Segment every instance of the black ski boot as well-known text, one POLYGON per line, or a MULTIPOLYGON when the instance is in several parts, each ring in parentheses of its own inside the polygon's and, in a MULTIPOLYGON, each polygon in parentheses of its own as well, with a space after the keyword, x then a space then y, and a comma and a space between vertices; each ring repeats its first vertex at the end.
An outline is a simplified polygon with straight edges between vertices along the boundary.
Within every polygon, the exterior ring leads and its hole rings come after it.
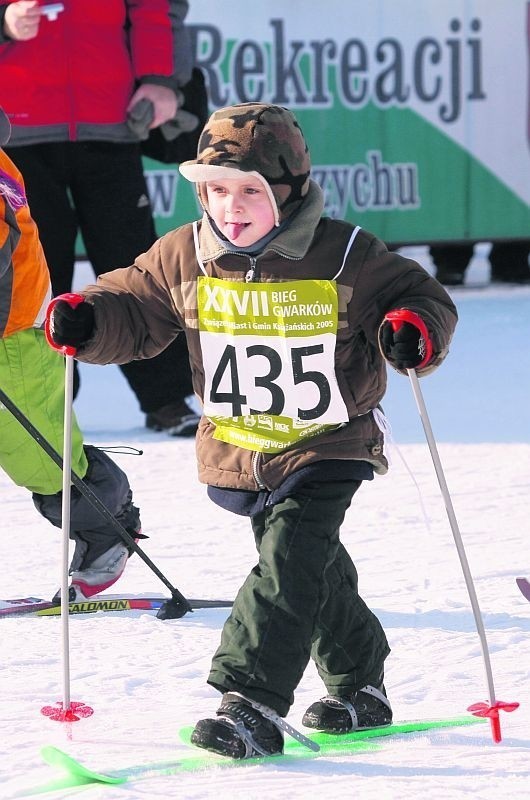
POLYGON ((217 719, 208 718, 201 720, 197 723, 191 736, 191 743, 201 748, 236 759, 243 759, 259 756, 279 755, 283 753, 283 735, 278 727, 263 713, 252 706, 250 701, 238 693, 224 693, 221 705, 216 713, 217 719))
POLYGON ((307 727, 334 734, 343 734, 354 730, 381 727, 390 725, 392 721, 392 711, 383 685, 378 689, 371 686, 366 686, 353 694, 345 696, 326 696, 311 705, 306 711, 302 720, 302 724, 307 727))

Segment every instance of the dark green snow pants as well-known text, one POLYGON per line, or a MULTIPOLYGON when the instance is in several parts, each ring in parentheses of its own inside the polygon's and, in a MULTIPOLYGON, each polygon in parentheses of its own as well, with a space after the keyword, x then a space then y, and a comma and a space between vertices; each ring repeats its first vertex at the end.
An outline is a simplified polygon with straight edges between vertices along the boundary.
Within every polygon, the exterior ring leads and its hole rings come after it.
POLYGON ((276 710, 280 715, 285 716, 294 700, 294 692, 311 656, 328 692, 335 695, 351 693, 369 683, 376 685, 389 649, 385 634, 378 620, 358 595, 356 568, 339 539, 339 531, 346 511, 362 481, 348 481, 332 483, 307 483, 287 498, 254 517, 252 523, 259 559, 237 594, 232 611, 223 628, 220 646, 214 656, 208 682, 222 692, 237 691, 276 710))

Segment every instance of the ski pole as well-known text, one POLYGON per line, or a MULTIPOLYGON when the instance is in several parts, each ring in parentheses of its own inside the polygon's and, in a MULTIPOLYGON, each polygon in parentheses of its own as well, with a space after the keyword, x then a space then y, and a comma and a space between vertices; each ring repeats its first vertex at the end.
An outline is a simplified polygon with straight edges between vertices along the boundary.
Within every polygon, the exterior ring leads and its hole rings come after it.
POLYGON ((58 702, 54 707, 46 706, 41 709, 41 713, 59 722, 71 722, 79 720, 81 716, 86 716, 93 713, 93 709, 83 703, 71 704, 70 687, 70 662, 68 564, 69 537, 71 518, 70 510, 71 500, 72 407, 73 403, 73 355, 76 349, 65 346, 60 349, 66 360, 64 392, 63 453, 62 489, 62 510, 61 521, 62 537, 61 560, 61 596, 60 600, 61 612, 63 700, 62 705, 58 702), (84 713, 79 716, 75 711, 84 708, 84 713))
POLYGON ((499 714, 499 710, 513 711, 518 707, 519 703, 506 703, 496 700, 493 676, 485 629, 474 584, 461 535, 448 488, 420 385, 418 377, 415 369, 407 369, 416 403, 429 448, 451 528, 464 576, 481 645, 489 696, 489 705, 481 703, 474 704, 467 709, 476 715, 488 717, 490 721, 493 740, 497 743, 501 741, 501 732, 499 714))
POLYGON ((83 716, 88 716, 93 713, 93 709, 80 701, 72 704, 70 690, 70 658, 69 613, 68 565, 69 546, 71 485, 72 421, 73 389, 73 348, 64 347, 65 363, 64 421, 63 444, 62 516, 61 596, 62 665, 63 669, 63 701, 61 707, 59 703, 54 707, 46 706, 40 710, 45 715, 60 722, 73 722, 78 720, 83 716))
MULTIPOLYGON (((501 742, 499 710, 513 711, 520 705, 516 703, 506 703, 496 700, 490 657, 484 625, 474 584, 450 495, 418 378, 416 369, 408 368, 407 373, 410 379, 412 389, 429 448, 462 568, 481 645, 490 702, 474 704, 467 709, 475 715, 489 718, 494 742, 501 742)), ((423 358, 419 366, 423 366, 429 362, 432 355, 432 343, 425 323, 419 315, 407 309, 399 309, 386 313, 385 319, 397 333, 404 323, 417 327, 420 333, 419 350, 423 358)))
MULTIPOLYGON (((170 600, 167 600, 157 613, 157 617, 161 619, 179 618, 192 611, 192 607, 184 595, 177 589, 170 582, 142 549, 128 532, 110 512, 88 485, 71 469, 71 480, 73 484, 87 500, 116 531, 125 543, 136 552, 139 556, 169 590, 172 596, 170 600)), ((46 439, 16 405, 0 387, 0 401, 13 415, 60 469, 63 469, 63 459, 46 439)))
POLYGON ((63 667, 63 712, 67 713, 70 709, 70 659, 69 636, 69 595, 68 582, 70 515, 71 485, 72 410, 73 396, 73 356, 67 352, 65 347, 65 359, 66 363, 65 372, 64 421, 63 456, 62 509, 62 548, 61 571, 61 612, 63 667))

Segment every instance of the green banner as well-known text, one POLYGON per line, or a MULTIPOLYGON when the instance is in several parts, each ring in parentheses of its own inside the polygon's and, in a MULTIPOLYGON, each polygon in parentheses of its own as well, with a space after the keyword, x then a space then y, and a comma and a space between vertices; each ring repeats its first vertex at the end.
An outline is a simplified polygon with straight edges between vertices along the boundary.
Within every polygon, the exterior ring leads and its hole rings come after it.
MULTIPOLYGON (((325 3, 276 0, 250 5, 242 0, 222 4, 193 0, 188 19, 196 60, 207 77, 211 108, 246 101, 271 102, 290 107, 298 117, 312 151, 313 177, 324 190, 327 215, 349 220, 396 244, 457 240, 486 240, 530 236, 530 172, 528 80, 529 68, 528 18, 530 14, 528 0, 381 0, 373 4, 352 0, 329 0, 325 3)), ((195 218, 199 213, 193 189, 174 169, 146 161, 146 170, 159 233, 195 218)))

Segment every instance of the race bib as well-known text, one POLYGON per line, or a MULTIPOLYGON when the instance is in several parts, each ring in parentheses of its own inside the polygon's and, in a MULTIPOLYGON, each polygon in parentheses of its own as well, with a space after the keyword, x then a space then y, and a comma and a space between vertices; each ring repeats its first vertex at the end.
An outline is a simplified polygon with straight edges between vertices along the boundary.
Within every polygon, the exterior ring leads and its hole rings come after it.
POLYGON ((337 289, 335 281, 309 280, 280 283, 251 283, 233 282, 207 277, 198 277, 198 305, 200 337, 205 373, 204 413, 216 426, 214 438, 254 451, 272 453, 279 452, 304 439, 347 422, 348 413, 336 381, 334 364, 338 311, 337 289))

